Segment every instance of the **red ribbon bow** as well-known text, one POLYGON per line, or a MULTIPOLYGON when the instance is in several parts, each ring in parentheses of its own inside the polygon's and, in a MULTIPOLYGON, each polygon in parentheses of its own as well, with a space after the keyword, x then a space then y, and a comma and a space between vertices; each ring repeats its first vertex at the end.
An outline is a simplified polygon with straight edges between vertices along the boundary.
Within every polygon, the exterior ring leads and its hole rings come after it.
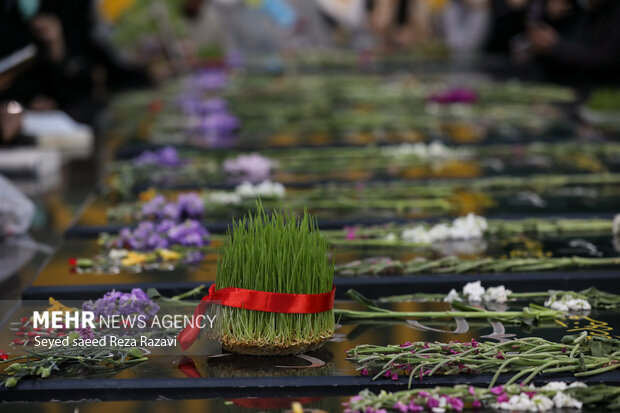
POLYGON ((187 326, 178 334, 177 338, 183 350, 187 350, 197 338, 201 330, 196 321, 206 311, 208 302, 219 301, 225 306, 249 310, 279 313, 289 313, 302 314, 319 313, 331 310, 334 306, 335 285, 330 292, 315 294, 277 293, 229 287, 216 290, 215 282, 208 290, 208 294, 202 299, 200 304, 196 307, 191 324, 187 326))

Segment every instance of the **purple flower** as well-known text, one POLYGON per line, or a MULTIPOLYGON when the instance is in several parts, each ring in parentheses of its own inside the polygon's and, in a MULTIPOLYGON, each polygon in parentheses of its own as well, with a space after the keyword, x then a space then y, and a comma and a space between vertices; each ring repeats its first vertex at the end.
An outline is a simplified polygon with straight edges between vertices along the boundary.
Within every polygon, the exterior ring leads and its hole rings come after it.
POLYGON ((170 202, 165 204, 160 215, 168 219, 173 220, 175 221, 180 219, 181 217, 181 213, 180 209, 177 205, 177 204, 173 202, 170 202))
POLYGON ((165 248, 168 246, 168 242, 162 237, 158 234, 154 233, 148 237, 146 245, 149 250, 153 250, 161 248, 165 248))
POLYGON ((423 398, 426 398, 430 396, 430 393, 429 393, 425 391, 421 391, 417 393, 419 394, 418 395, 423 398))
POLYGON ((159 233, 167 233, 170 229, 176 225, 176 222, 168 219, 166 219, 162 221, 157 225, 156 230, 159 233))
POLYGON ((202 247, 208 245, 210 241, 210 232, 196 220, 187 220, 182 223, 178 224, 170 220, 165 220, 156 225, 151 221, 141 221, 133 231, 127 228, 122 229, 118 238, 114 243, 114 247, 121 248, 127 247, 133 250, 142 251, 150 251, 162 248, 168 248, 175 245, 181 245, 191 247, 202 247))
POLYGON ((472 403, 472 407, 475 408, 480 408, 482 405, 480 401, 476 399, 472 403))
POLYGON ((177 150, 172 147, 165 147, 156 151, 145 151, 135 158, 133 160, 134 165, 138 166, 151 165, 155 165, 163 167, 178 167, 184 162, 179 156, 177 150))
POLYGON ((202 261, 204 257, 204 253, 201 251, 190 251, 185 254, 185 256, 183 262, 186 264, 194 264, 198 263, 202 261))
POLYGON ((162 210, 166 202, 166 200, 164 196, 160 194, 156 194, 153 198, 142 205, 141 213, 142 217, 150 217, 159 219, 161 216, 162 210))
POLYGON ((83 328, 78 328, 74 331, 78 333, 80 338, 84 340, 91 339, 91 340, 95 338, 94 333, 94 332, 90 327, 87 327, 83 328))
POLYGON ((198 95, 191 93, 186 93, 188 94, 181 95, 177 101, 177 103, 185 114, 191 116, 198 116, 203 117, 209 114, 227 110, 227 103, 224 99, 217 97, 204 100, 198 95))
POLYGON ((212 92, 224 88, 228 82, 228 76, 221 70, 216 70, 210 69, 197 72, 193 76, 189 78, 187 86, 189 90, 198 90, 206 92, 212 92))
POLYGON ((198 125, 198 130, 208 137, 218 137, 231 135, 240 125, 239 119, 237 117, 226 111, 221 111, 217 112, 213 112, 202 118, 198 125))
POLYGON ((474 90, 463 88, 453 88, 441 92, 435 93, 428 97, 428 101, 441 104, 455 104, 453 103, 471 104, 475 103, 478 99, 478 95, 474 90))
POLYGON ((225 99, 218 97, 214 97, 216 98, 212 98, 205 101, 202 106, 206 113, 210 113, 224 111, 227 109, 227 103, 225 99))
POLYGON ((177 200, 177 204, 178 211, 181 217, 184 218, 198 219, 198 218, 202 217, 204 210, 204 204, 202 199, 198 193, 193 192, 191 193, 180 194, 177 200))
POLYGON ((122 293, 113 290, 107 293, 101 298, 93 302, 92 300, 83 303, 82 308, 83 311, 90 311, 94 313, 96 318, 101 317, 108 317, 114 315, 142 315, 149 319, 153 317, 159 310, 157 303, 153 302, 143 290, 139 289, 134 289, 129 293, 122 293))
POLYGON ((249 155, 241 155, 236 158, 226 160, 223 165, 224 172, 234 178, 253 183, 259 183, 269 178, 271 170, 273 166, 272 161, 258 154, 254 153, 249 155))

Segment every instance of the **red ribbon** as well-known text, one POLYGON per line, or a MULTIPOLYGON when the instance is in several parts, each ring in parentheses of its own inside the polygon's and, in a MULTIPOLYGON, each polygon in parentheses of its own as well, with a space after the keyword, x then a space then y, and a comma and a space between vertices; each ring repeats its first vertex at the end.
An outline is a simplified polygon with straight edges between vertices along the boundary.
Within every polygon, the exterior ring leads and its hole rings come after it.
POLYGON ((212 284, 208 291, 208 295, 203 298, 195 310, 191 324, 187 326, 178 334, 177 338, 183 350, 187 350, 197 338, 200 332, 200 328, 195 320, 206 311, 208 302, 219 301, 225 306, 249 310, 279 313, 289 313, 302 314, 319 313, 331 310, 334 306, 335 286, 328 293, 310 294, 276 293, 229 287, 216 290, 215 284, 212 284))

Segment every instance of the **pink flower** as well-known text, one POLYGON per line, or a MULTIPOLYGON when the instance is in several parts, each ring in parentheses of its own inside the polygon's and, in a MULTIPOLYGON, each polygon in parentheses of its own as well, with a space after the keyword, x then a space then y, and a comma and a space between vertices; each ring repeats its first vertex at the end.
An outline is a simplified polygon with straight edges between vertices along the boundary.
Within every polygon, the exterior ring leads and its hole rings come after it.
POLYGON ((426 348, 430 348, 430 345, 428 343, 424 343, 423 348, 428 349, 426 348))
POLYGON ((400 345, 401 348, 408 347, 412 345, 412 343, 408 341, 400 345))
POLYGON ((504 393, 502 393, 502 394, 498 396, 497 401, 499 403, 507 402, 509 401, 509 397, 504 393))
POLYGON ((490 389, 490 392, 495 395, 499 395, 503 393, 504 392, 503 387, 503 386, 499 385, 501 386, 496 386, 490 389))
POLYGON ((416 404, 412 401, 411 401, 408 406, 409 412, 420 412, 424 411, 424 407, 416 404))
POLYGON ((385 374, 384 373, 384 377, 389 378, 393 377, 392 376, 392 374, 391 370, 387 370, 385 374))
POLYGON ((428 398, 430 395, 431 394, 425 391, 421 391, 417 393, 419 394, 418 395, 423 398, 428 398))
POLYGON ((496 357, 498 359, 504 360, 505 358, 504 354, 500 351, 498 350, 496 357))
POLYGON ((355 227, 345 227, 344 229, 346 232, 346 239, 349 240, 355 240, 356 238, 356 234, 357 228, 355 227))
POLYGON ((361 371, 361 375, 366 376, 368 375, 368 370, 367 368, 363 368, 361 371))
POLYGON ((391 378, 393 381, 397 381, 398 379, 398 374, 394 373, 392 373, 391 378))
POLYGON ((462 399, 458 398, 456 398, 448 397, 448 404, 454 409, 458 411, 462 411, 464 406, 464 403, 462 399))
POLYGON ((474 395, 475 393, 475 388, 473 386, 469 386, 469 389, 468 390, 470 395, 474 395))
POLYGON ((527 394, 530 399, 531 399, 538 393, 534 391, 531 392, 525 392, 523 393, 527 394))
POLYGON ((406 413, 409 411, 408 406, 403 403, 400 401, 399 401, 393 405, 392 408, 393 410, 403 412, 401 413, 406 413))
POLYGON ((472 402, 472 407, 475 408, 480 408, 481 406, 481 402, 477 399, 472 402))
POLYGON ((437 398, 431 397, 429 397, 427 403, 428 407, 431 408, 439 407, 440 406, 440 402, 437 398))
POLYGON ((474 348, 475 348, 479 346, 479 344, 473 337, 470 342, 473 349, 474 348))

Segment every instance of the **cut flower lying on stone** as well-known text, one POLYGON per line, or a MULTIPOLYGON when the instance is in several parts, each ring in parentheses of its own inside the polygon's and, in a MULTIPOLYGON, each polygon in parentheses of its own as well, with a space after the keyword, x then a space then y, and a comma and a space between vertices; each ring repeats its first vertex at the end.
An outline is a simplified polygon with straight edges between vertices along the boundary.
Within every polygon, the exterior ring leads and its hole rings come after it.
POLYGON ((210 233, 200 222, 193 220, 186 220, 180 223, 170 220, 164 220, 158 223, 147 221, 140 222, 136 228, 123 228, 117 236, 104 233, 100 235, 98 242, 103 249, 102 253, 93 258, 69 259, 69 265, 77 271, 117 272, 121 270, 139 271, 158 268, 169 269, 178 263, 192 264, 202 260, 210 243, 210 233))
POLYGON ((582 382, 551 382, 541 387, 512 385, 483 388, 464 385, 458 385, 451 387, 438 387, 427 389, 415 389, 390 393, 383 391, 377 394, 364 390, 344 403, 345 413, 431 412, 440 413, 447 411, 455 411, 489 409, 505 411, 521 411, 538 412, 560 409, 602 408, 610 411, 620 409, 620 387, 603 385, 588 386, 582 382))
POLYGON ((615 339, 595 337, 589 340, 586 332, 578 336, 566 336, 559 342, 554 342, 535 337, 527 337, 499 343, 493 342, 479 342, 473 339, 469 342, 418 342, 384 346, 361 345, 347 351, 347 359, 356 364, 361 374, 371 376, 375 379, 386 377, 396 380, 402 375, 409 378, 409 388, 415 378, 421 380, 434 375, 479 374, 494 374, 490 387, 494 386, 502 373, 516 373, 506 382, 507 386, 522 378, 521 384, 525 385, 541 374, 566 373, 571 372, 577 377, 592 376, 619 368, 620 341, 615 339))
POLYGON ((515 293, 501 285, 496 287, 483 288, 480 281, 467 283, 460 292, 453 288, 447 295, 437 294, 428 294, 422 293, 406 295, 383 297, 378 299, 379 302, 422 301, 441 301, 453 303, 462 301, 473 303, 498 303, 502 304, 511 301, 527 300, 537 302, 544 302, 544 306, 551 309, 564 312, 587 312, 593 308, 604 309, 615 309, 620 307, 620 295, 601 291, 595 288, 591 288, 577 292, 573 291, 553 290, 538 292, 515 293))

